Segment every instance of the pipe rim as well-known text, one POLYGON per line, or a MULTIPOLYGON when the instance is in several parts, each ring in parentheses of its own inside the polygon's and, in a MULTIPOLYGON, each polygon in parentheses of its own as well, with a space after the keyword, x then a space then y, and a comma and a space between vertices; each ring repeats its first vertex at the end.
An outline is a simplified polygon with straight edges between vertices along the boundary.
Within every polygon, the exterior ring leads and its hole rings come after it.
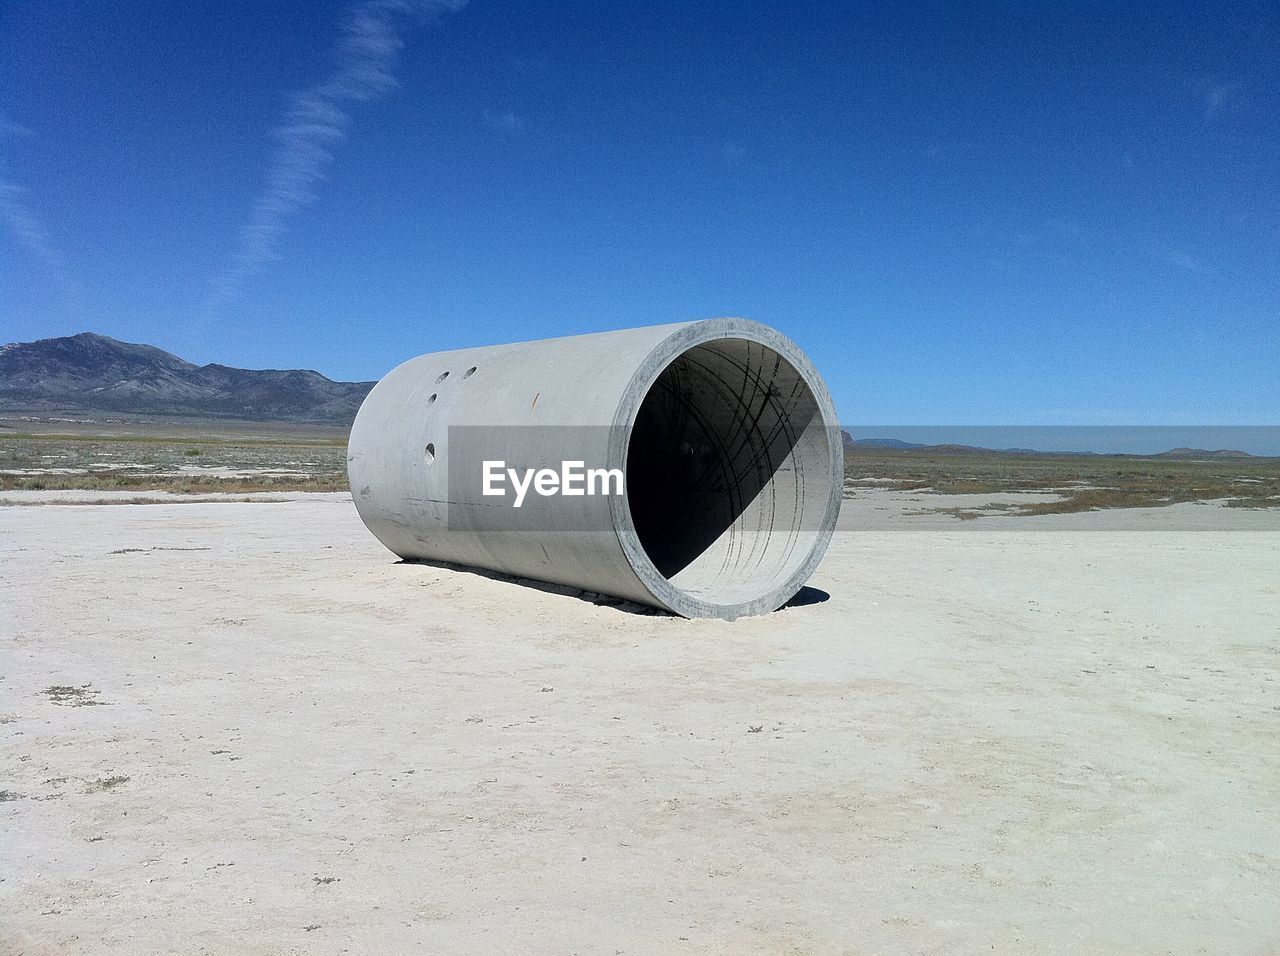
POLYGON ((828 497, 815 539, 806 558, 777 587, 749 602, 725 604, 707 601, 682 591, 660 572, 641 543, 627 499, 619 496, 610 497, 610 508, 619 543, 634 573, 660 606, 687 618, 716 618, 729 620, 774 611, 798 593, 824 557, 834 530, 843 487, 843 453, 834 405, 824 382, 804 352, 789 338, 761 323, 739 318, 715 318, 689 323, 658 344, 641 363, 623 393, 611 432, 609 454, 611 466, 619 466, 626 473, 631 434, 643 401, 669 364, 693 348, 720 340, 739 339, 754 342, 774 351, 793 367, 809 389, 820 412, 827 437, 831 469, 828 497))

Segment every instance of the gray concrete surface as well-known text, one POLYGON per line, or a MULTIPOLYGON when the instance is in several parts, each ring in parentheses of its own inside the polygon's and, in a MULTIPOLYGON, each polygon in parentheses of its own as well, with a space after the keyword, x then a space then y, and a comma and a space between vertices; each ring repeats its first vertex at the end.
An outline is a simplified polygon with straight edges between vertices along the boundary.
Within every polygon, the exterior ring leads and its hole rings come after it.
POLYGON ((773 610, 797 593, 822 558, 838 512, 844 462, 834 410, 821 378, 795 344, 768 327, 737 318, 713 320, 431 354, 404 363, 378 383, 358 413, 349 442, 349 470, 353 495, 364 523, 382 543, 401 557, 456 563, 588 589, 696 617, 734 618, 773 610), (481 465, 495 459, 520 469, 559 468, 568 459, 626 474, 626 496, 526 497, 520 510, 481 492, 481 465))

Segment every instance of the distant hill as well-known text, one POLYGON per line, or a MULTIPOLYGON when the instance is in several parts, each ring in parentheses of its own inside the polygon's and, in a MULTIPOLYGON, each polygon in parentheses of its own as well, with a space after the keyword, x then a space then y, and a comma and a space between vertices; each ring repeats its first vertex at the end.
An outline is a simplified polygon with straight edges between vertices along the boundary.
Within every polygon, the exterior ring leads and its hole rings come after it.
POLYGON ((153 346, 127 343, 89 332, 71 336, 0 346, 0 411, 34 413, 114 413, 321 424, 349 424, 374 382, 335 382, 312 370, 245 370, 217 364, 198 366, 153 346))
POLYGON ((842 430, 843 444, 847 447, 866 447, 903 449, 914 448, 923 448, 928 446, 923 444, 904 441, 899 439, 885 438, 853 439, 849 432, 842 430))
POLYGON ((1249 458, 1256 457, 1251 454, 1243 451, 1226 449, 1208 450, 1183 447, 1179 447, 1152 457, 1177 460, 1196 459, 1217 459, 1249 458))
MULTIPOLYGON (((854 439, 848 431, 841 431, 843 443, 846 450, 857 451, 872 451, 879 450, 924 452, 935 455, 1049 455, 1105 457, 1109 453, 1081 452, 1066 452, 1020 448, 995 449, 961 444, 938 444, 934 445, 910 442, 892 438, 878 438, 854 439)), ((1214 451, 1182 447, 1154 455, 1110 455, 1111 457, 1150 458, 1173 460, 1246 459, 1258 457, 1244 451, 1223 449, 1214 451)))
POLYGON ((905 450, 925 450, 934 454, 962 455, 971 454, 987 454, 1032 455, 1045 454, 1045 452, 1023 448, 993 449, 962 444, 929 444, 910 442, 892 438, 878 438, 854 439, 848 431, 841 431, 843 444, 846 449, 882 449, 905 450))

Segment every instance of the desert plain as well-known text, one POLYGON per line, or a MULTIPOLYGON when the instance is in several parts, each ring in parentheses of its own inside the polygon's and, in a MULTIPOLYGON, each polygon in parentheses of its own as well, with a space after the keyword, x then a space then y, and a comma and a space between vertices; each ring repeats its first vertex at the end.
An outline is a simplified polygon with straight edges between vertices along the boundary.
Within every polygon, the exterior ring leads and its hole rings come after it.
POLYGON ((937 495, 871 480, 853 483, 827 556, 805 591, 777 613, 731 623, 683 620, 595 596, 451 568, 400 562, 363 529, 348 494, 269 490, 184 496, 157 489, 0 491, 0 754, 0 950, 9 953, 671 952, 778 953, 959 952, 1263 953, 1280 951, 1280 509, 1204 501, 1050 514, 1021 513, 1047 493, 937 495))

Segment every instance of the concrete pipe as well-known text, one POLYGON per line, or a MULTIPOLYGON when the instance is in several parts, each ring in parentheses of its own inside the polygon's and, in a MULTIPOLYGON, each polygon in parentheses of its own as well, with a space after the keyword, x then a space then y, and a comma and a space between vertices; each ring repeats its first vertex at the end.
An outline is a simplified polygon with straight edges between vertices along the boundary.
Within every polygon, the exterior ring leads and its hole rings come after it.
POLYGON ((403 558, 463 565, 623 598, 688 616, 730 619, 775 610, 794 596, 815 569, 829 542, 838 512, 843 482, 843 450, 831 398, 817 371, 794 343, 771 328, 743 319, 719 319, 428 354, 403 363, 380 381, 365 399, 352 427, 347 460, 353 496, 363 522, 386 547, 403 558), (527 494, 516 505, 522 478, 527 494))

